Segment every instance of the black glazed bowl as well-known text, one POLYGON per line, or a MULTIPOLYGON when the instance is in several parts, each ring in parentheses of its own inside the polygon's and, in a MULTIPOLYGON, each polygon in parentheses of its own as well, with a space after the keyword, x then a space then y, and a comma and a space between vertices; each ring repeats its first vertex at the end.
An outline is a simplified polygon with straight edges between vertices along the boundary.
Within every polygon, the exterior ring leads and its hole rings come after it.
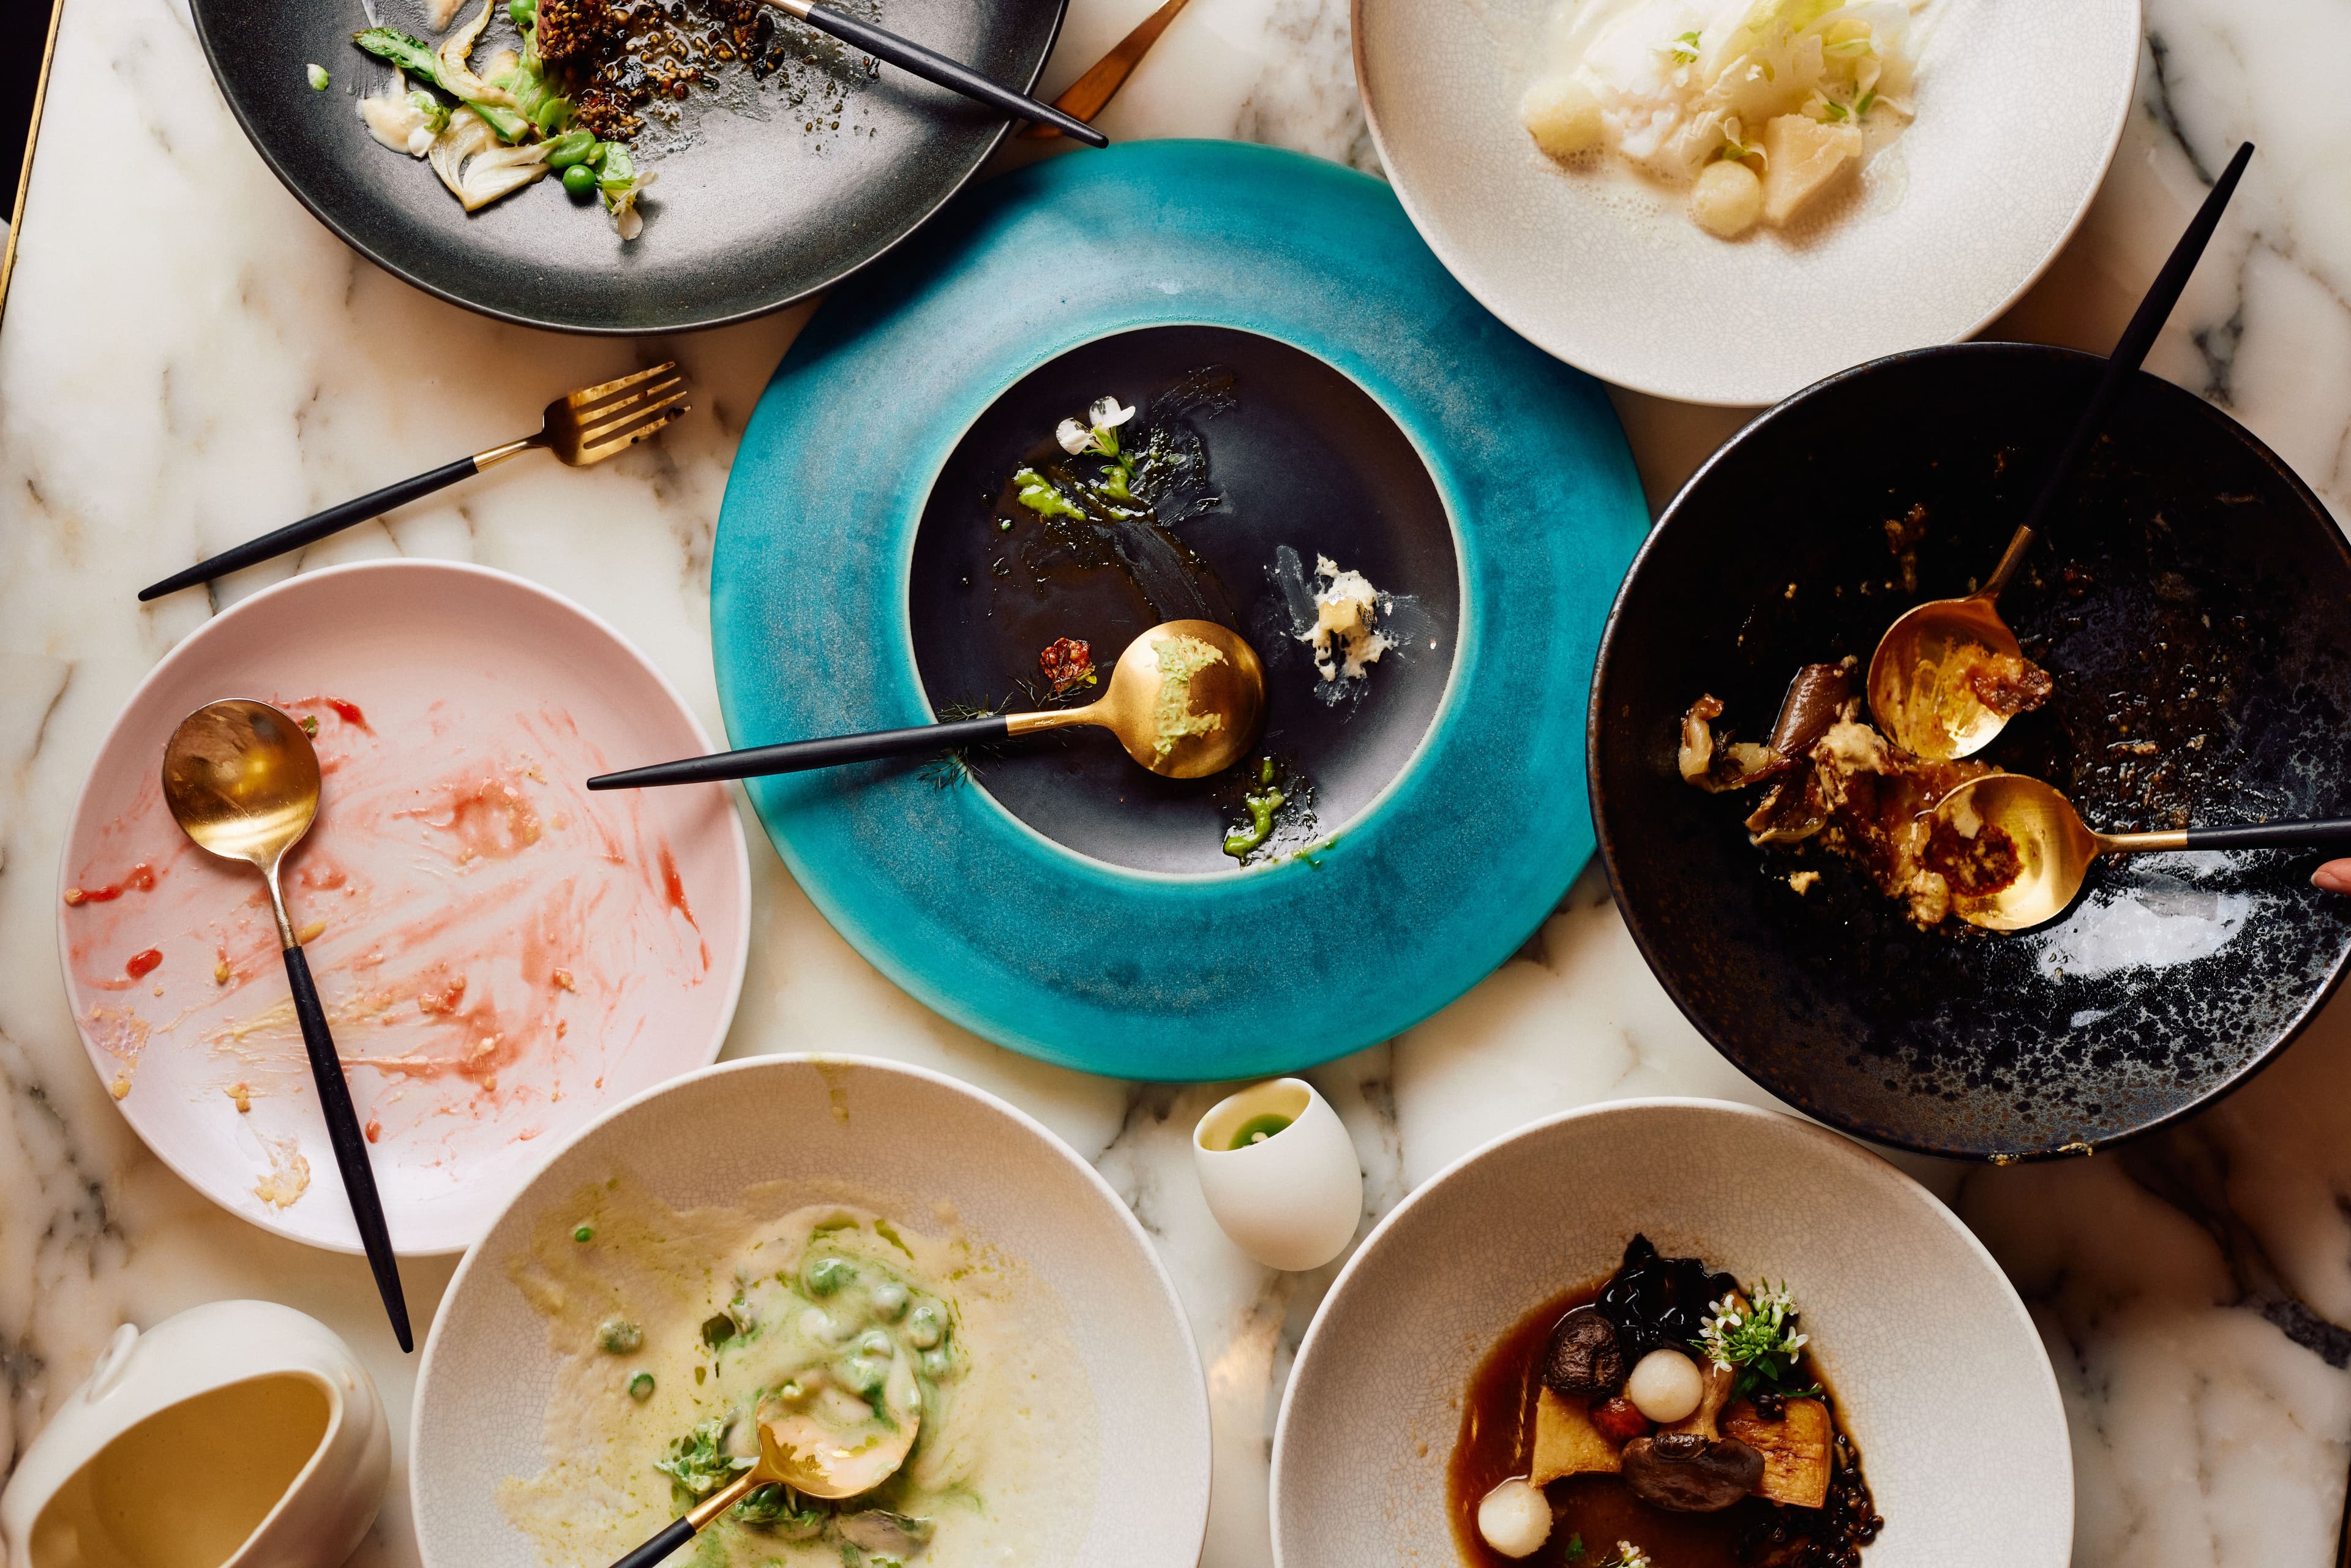
MULTIPOLYGON (((383 90, 392 72, 351 43, 371 16, 363 0, 191 0, 193 21, 221 92, 256 149, 288 190, 345 243, 392 275, 444 298, 510 323, 588 333, 643 335, 709 327, 758 315, 812 296, 896 246, 955 195, 1011 130, 1001 115, 893 68, 871 74, 869 57, 775 14, 772 37, 789 45, 785 67, 757 81, 741 60, 722 66, 718 92, 692 91, 681 115, 683 144, 657 125, 637 138, 639 165, 659 175, 640 204, 646 221, 639 239, 624 243, 593 201, 573 201, 549 179, 468 214, 425 164, 374 142, 359 117, 355 96, 383 90), (313 92, 304 74, 313 61, 329 71, 330 87, 313 92)), ((883 25, 1024 91, 1035 83, 1058 34, 1066 0, 888 0, 883 25)), ((375 17, 436 45, 449 35, 427 26, 425 0, 374 0, 375 17)), ((499 0, 473 56, 477 64, 519 41, 499 0)), ((483 0, 461 0, 457 20, 471 20, 483 0)))
MULTIPOLYGON (((1711 692, 1740 737, 1761 740, 1800 664, 1869 653, 1892 618, 1921 599, 1964 594, 1987 574, 2091 388, 2101 361, 2066 349, 1983 342, 1877 360, 1815 384, 1759 417, 1710 458, 1668 507, 1623 584, 1602 643, 1589 721, 1591 792, 1600 852, 1635 940, 1675 1002, 1728 1058, 1773 1093, 1849 1133, 1915 1151, 2003 1159, 2085 1151, 2173 1120, 2240 1083, 2292 1038, 2336 986, 2351 954, 2351 904, 2308 885, 2317 852, 2206 852, 2102 861, 2063 920, 2009 936, 1952 924, 1922 933, 1848 864, 1811 847, 1757 849, 1740 824, 1759 791, 1710 796, 1682 782, 1675 764, 1680 718, 1694 698, 1711 692), (1927 514, 1907 577, 1896 528, 1916 505, 1927 514), (1787 880, 1799 869, 1822 873, 1806 894, 1787 880)), ((2093 828, 2121 830, 2345 814, 2351 549, 2309 487, 2227 413, 2164 381, 2140 375, 2001 608, 2027 652, 2056 678, 2050 704, 2014 721, 1980 758, 2065 790, 2093 828)))

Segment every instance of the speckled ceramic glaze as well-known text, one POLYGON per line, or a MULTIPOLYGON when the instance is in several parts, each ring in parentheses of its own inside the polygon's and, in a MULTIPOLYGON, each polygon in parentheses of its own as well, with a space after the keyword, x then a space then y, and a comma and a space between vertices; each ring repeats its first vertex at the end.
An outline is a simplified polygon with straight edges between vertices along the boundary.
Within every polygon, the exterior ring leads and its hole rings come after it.
POLYGON ((1650 1099, 1593 1107, 1535 1124, 1468 1154, 1406 1198, 1364 1241, 1335 1283, 1304 1340, 1276 1431, 1272 1475, 1274 1558, 1279 1568, 1357 1568, 1368 1563, 1457 1563, 1446 1495, 1446 1469, 1463 1417, 1460 1402, 1479 1358, 1521 1317, 1562 1291, 1604 1279, 1637 1230, 1668 1254, 1695 1254, 1743 1280, 1784 1277, 1856 1445, 1886 1531, 1863 1554, 1864 1568, 1949 1568, 1956 1563, 2064 1568, 2072 1548, 2072 1460, 2057 1385, 2032 1320, 1995 1261, 1942 1204, 1908 1177, 1836 1134, 1777 1113, 1717 1101, 1650 1099))
MULTIPOLYGON (((1682 713, 1704 691, 1727 704, 1722 722, 1750 738, 1767 733, 1792 674, 1806 662, 1867 658, 1892 618, 1920 599, 1965 593, 1990 570, 2099 371, 2095 356, 2040 346, 1971 343, 1859 366, 1790 400, 1725 444, 1671 504, 1626 580, 1604 643, 1592 714, 1593 809, 1619 907, 1660 982, 1719 1051, 1775 1094, 1856 1134, 1932 1153, 2005 1159, 2086 1151, 2173 1119, 2242 1081, 2301 1029, 2351 965, 2351 907, 2308 883, 2318 852, 2195 852, 2101 860, 2061 921, 2012 936, 1958 925, 1921 933, 1849 862, 1805 849, 1759 851, 1741 824, 1759 792, 1710 796, 1680 782, 1675 758, 1682 713), (1890 549, 1887 525, 1917 508, 1917 538, 1890 549), (1802 895, 1786 879, 1807 867, 1823 874, 1802 895)), ((2026 651, 2055 681, 2048 705, 2011 723, 1977 759, 2052 782, 2102 831, 2339 816, 2350 801, 2340 757, 2351 709, 2351 660, 2340 635, 2351 591, 2351 552, 2322 504, 2277 456, 2215 406, 2153 375, 2137 377, 2001 608, 2026 651)))
MULTIPOLYGON (((638 162, 658 178, 641 203, 646 224, 639 240, 623 242, 596 204, 568 199, 551 180, 468 214, 425 165, 374 142, 357 111, 357 96, 388 91, 393 72, 352 45, 353 31, 377 21, 440 42, 423 0, 339 0, 291 8, 265 0, 196 0, 189 8, 221 93, 262 158, 298 200, 354 250, 404 281, 473 309, 517 324, 632 337, 738 320, 810 296, 900 242, 968 181, 1012 127, 991 110, 898 69, 869 75, 863 53, 793 27, 795 59, 756 91, 742 64, 718 66, 724 94, 685 104, 679 133, 656 121, 636 139, 638 162), (331 87, 309 91, 303 72, 314 61, 329 70, 331 87)), ((1033 85, 1059 33, 1064 0, 890 0, 883 26, 1011 86, 1033 85)), ((500 5, 473 59, 520 46, 500 5)), ((459 15, 477 14, 482 0, 466 0, 459 15)))
POLYGON ((906 566, 933 480, 966 430, 1002 391, 1072 346, 1139 326, 1187 322, 1230 326, 1299 346, 1353 379, 1395 419, 1424 458, 1458 537, 1462 620, 1451 685, 1426 741, 1385 795, 1315 854, 1243 875, 1171 876, 1114 868, 1049 841, 970 786, 944 787, 904 761, 753 781, 750 794, 782 856, 824 915, 878 967, 930 1007, 996 1040, 1064 1064, 1130 1078, 1200 1079, 1275 1073, 1383 1040, 1454 998, 1506 956, 1554 905, 1592 844, 1575 733, 1600 606, 1646 528, 1646 507, 1614 413, 1600 389, 1517 340, 1446 277, 1380 183, 1318 160, 1233 144, 1152 142, 1050 162, 993 183, 906 252, 835 296, 793 346, 746 431, 721 517, 713 562, 712 613, 718 684, 732 743, 740 746, 928 721, 907 624, 906 566))
POLYGON ((1371 132, 1407 212, 1447 267, 1502 320, 1568 361, 1620 384, 1684 401, 1736 404, 1768 403, 1844 366, 1898 350, 1959 340, 1982 328, 2029 286, 2072 232, 2101 183, 2130 106, 2140 43, 2139 0, 1932 0, 1923 7, 1916 120, 1868 169, 1849 210, 1813 227, 1722 242, 1688 221, 1680 193, 1559 166, 1538 151, 1518 119, 1520 97, 1545 68, 1546 21, 1562 0, 1354 0, 1355 61, 1371 132))
POLYGON ((1194 1341, 1171 1283, 1144 1230, 1103 1178, 1037 1123, 998 1099, 926 1070, 862 1059, 769 1056, 714 1067, 649 1092, 611 1113, 552 1159, 464 1259, 444 1296, 419 1370, 408 1478, 419 1552, 426 1568, 542 1568, 536 1546, 501 1514, 496 1492, 501 1478, 533 1474, 540 1463, 545 1407, 558 1369, 545 1327, 507 1272, 543 1216, 587 1184, 624 1173, 673 1208, 732 1205, 754 1184, 804 1181, 826 1197, 852 1189, 879 1210, 937 1226, 933 1206, 946 1203, 970 1238, 1016 1260, 1067 1309, 1070 1335, 1096 1400, 1097 1458, 1092 1495, 1066 1500, 1087 1521, 1068 1563, 1034 1563, 1022 1568, 1115 1563, 1123 1568, 1195 1568, 1205 1528, 1210 1458, 1206 1393, 1194 1341))

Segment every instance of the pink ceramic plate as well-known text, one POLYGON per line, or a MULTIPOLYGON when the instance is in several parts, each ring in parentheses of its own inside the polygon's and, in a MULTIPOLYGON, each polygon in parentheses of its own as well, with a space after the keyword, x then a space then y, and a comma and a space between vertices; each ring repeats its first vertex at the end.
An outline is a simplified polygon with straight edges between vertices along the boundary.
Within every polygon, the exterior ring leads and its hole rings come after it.
POLYGON ((636 758, 709 750, 708 737, 668 682, 610 627, 567 601, 510 575, 454 563, 399 559, 305 573, 238 604, 183 642, 141 685, 102 745, 68 831, 57 905, 66 982, 91 1062, 148 1146, 207 1197, 264 1228, 309 1244, 356 1253, 360 1243, 318 1109, 260 876, 190 845, 163 806, 159 768, 164 740, 188 711, 225 695, 260 698, 314 723, 325 791, 319 817, 284 869, 285 894, 318 980, 370 1148, 394 1248, 406 1255, 455 1251, 471 1243, 554 1147, 611 1104, 716 1058, 737 1005, 747 950, 748 874, 743 831, 724 786, 589 795, 584 779, 636 758))

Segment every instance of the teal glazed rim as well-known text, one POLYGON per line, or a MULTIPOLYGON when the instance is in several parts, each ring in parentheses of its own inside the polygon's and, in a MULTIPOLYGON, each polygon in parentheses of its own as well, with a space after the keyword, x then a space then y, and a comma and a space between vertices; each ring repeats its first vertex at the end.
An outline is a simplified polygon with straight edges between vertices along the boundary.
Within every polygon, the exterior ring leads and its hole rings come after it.
POLYGON ((752 803, 802 890, 860 954, 927 1007, 985 1038, 1053 1063, 1118 1077, 1189 1082, 1280 1074, 1387 1040, 1454 999, 1507 958, 1552 911, 1594 848, 1585 781, 1584 711, 1603 621, 1649 520, 1635 469, 1603 388, 1512 335, 1442 269, 1382 182, 1304 155, 1225 141, 1154 141, 1058 156, 969 193, 904 246, 835 291, 785 356, 747 426, 719 515, 712 568, 713 658, 726 730, 736 747, 931 721, 909 631, 907 570, 933 481, 972 422, 1021 377, 1076 346, 1129 329, 1175 324, 1223 326, 1281 340, 1347 374, 1387 411, 1421 455, 1454 523, 1463 600, 1451 684, 1427 737, 1379 800, 1311 855, 1234 873, 1172 876, 1111 867, 1044 839, 969 781, 945 785, 904 760, 748 781, 752 803))

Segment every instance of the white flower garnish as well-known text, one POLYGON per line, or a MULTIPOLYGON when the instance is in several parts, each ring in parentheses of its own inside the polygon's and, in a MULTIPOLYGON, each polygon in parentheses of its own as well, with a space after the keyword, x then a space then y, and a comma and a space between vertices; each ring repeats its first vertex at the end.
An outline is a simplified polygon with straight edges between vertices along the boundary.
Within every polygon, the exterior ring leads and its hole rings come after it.
POLYGON ((1113 432, 1134 417, 1135 408, 1120 404, 1113 396, 1098 398, 1087 411, 1088 424, 1074 417, 1063 419, 1056 429, 1056 440, 1065 452, 1076 455, 1091 451, 1115 457, 1120 446, 1113 432))

